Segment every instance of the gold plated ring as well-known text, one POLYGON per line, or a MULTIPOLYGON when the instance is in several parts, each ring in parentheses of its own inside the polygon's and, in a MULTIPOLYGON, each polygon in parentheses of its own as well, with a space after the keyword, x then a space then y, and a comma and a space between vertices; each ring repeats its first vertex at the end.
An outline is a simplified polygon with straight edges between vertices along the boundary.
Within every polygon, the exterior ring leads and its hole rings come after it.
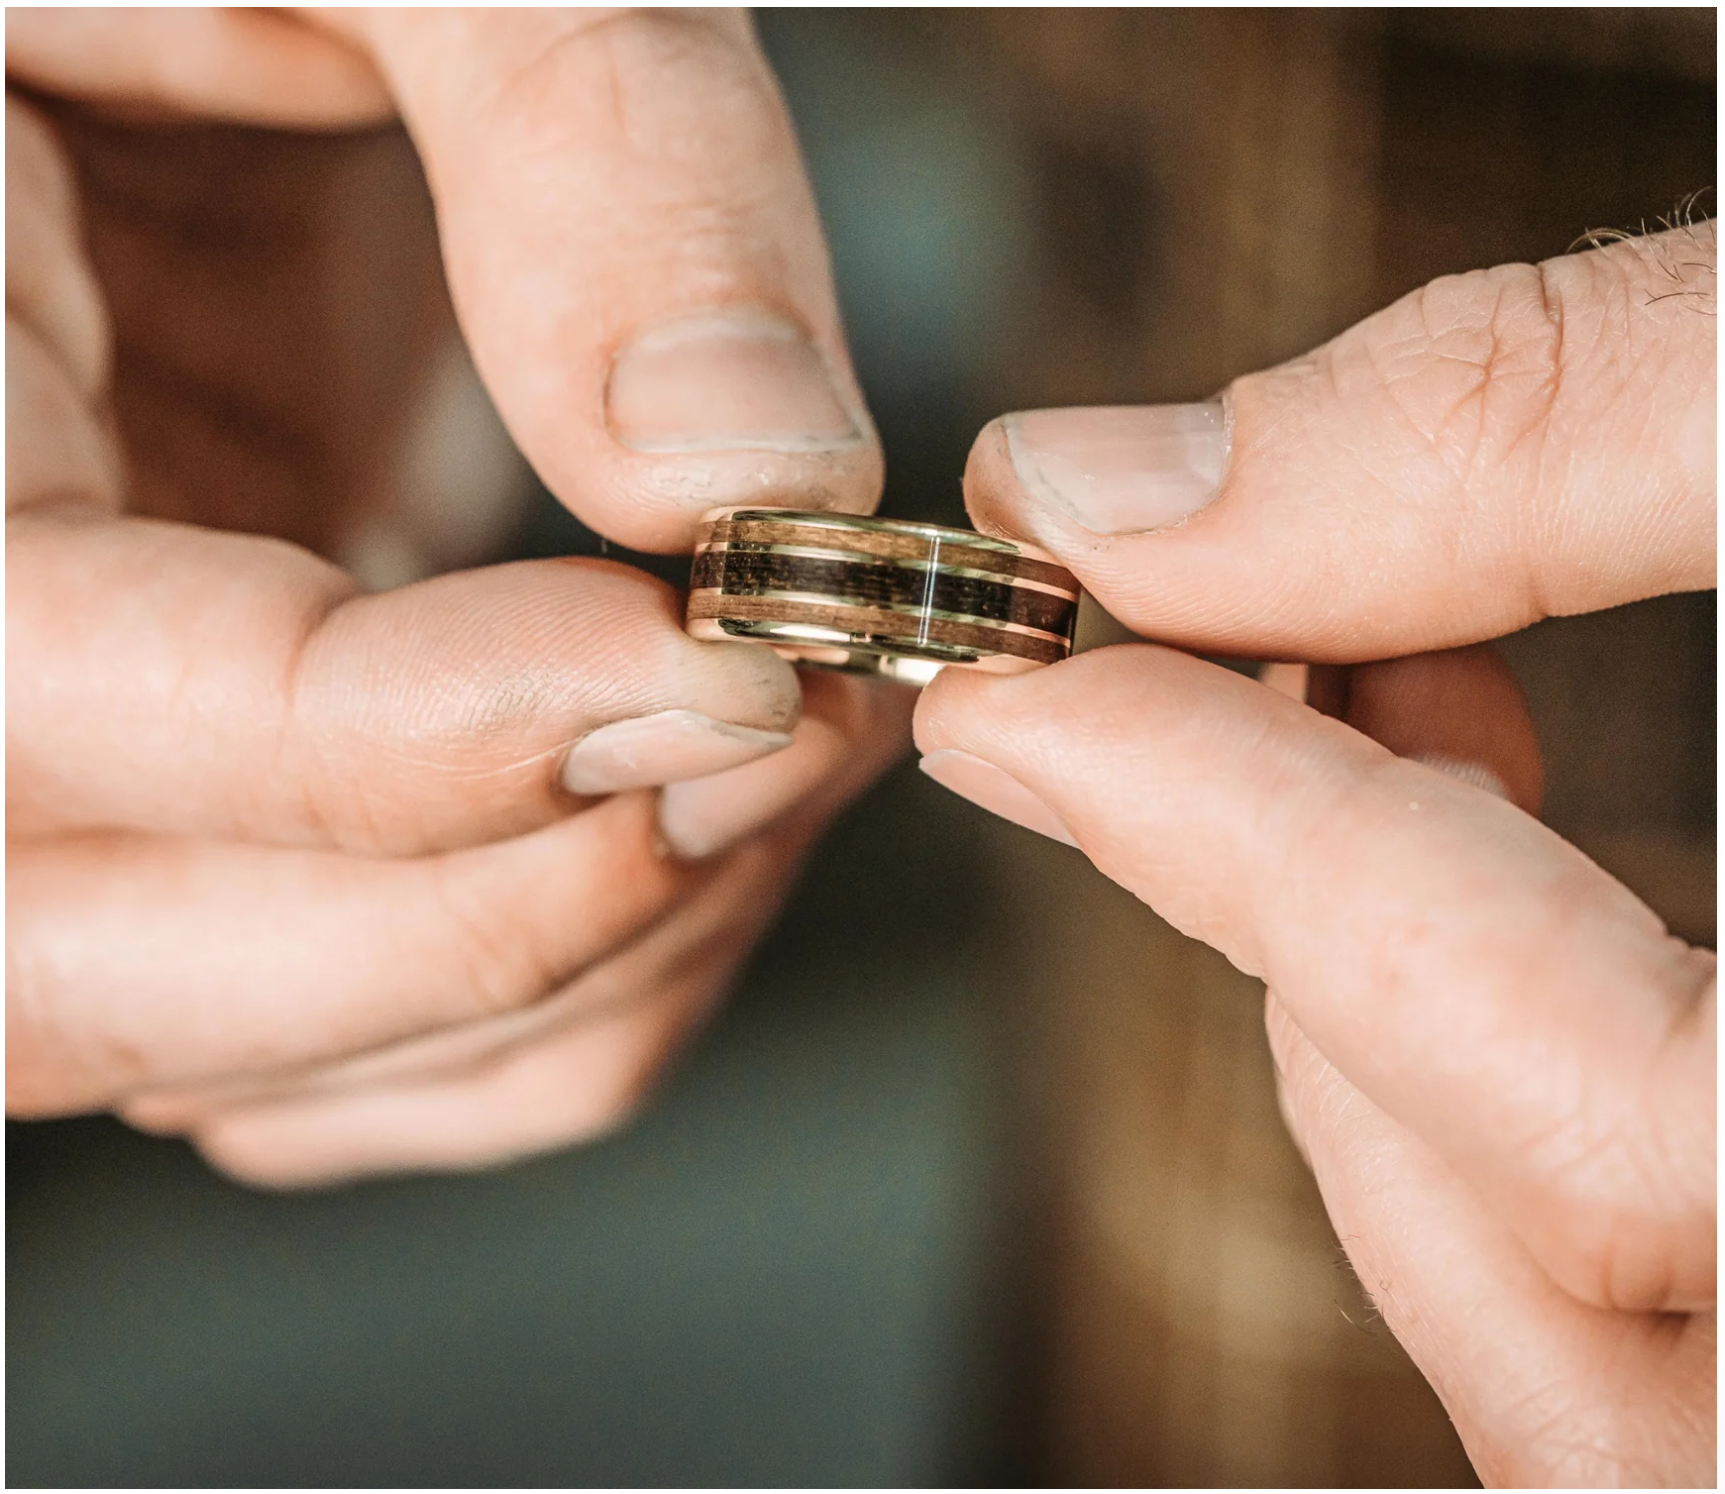
POLYGON ((731 507, 704 514, 697 538, 687 612, 687 631, 696 638, 759 641, 799 664, 872 673, 920 685, 948 664, 1007 674, 1065 660, 1071 651, 1080 587, 1072 574, 1040 550, 967 531, 916 523, 794 510, 731 507))

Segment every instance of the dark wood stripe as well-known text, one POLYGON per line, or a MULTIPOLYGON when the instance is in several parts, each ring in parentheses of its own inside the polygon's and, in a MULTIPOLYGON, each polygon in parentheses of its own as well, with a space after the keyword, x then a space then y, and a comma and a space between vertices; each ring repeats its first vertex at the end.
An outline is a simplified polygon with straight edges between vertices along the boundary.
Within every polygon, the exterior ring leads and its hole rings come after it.
POLYGON ((1071 651, 1066 643, 981 625, 929 620, 922 629, 904 615, 862 607, 791 602, 775 598, 724 596, 710 591, 693 593, 688 606, 688 618, 735 619, 741 621, 787 622, 829 628, 855 636, 881 648, 899 652, 912 652, 918 635, 932 643, 985 654, 1004 654, 1046 664, 1061 662, 1071 651))
POLYGON ((1016 587, 1009 583, 945 574, 936 569, 931 587, 928 571, 886 564, 871 564, 728 548, 703 552, 696 557, 690 583, 693 589, 715 588, 729 595, 752 596, 770 592, 813 592, 851 605, 925 606, 936 612, 954 613, 987 621, 1007 622, 1069 637, 1076 618, 1076 603, 1050 593, 1016 587))
MULTIPOLYGON (((934 539, 911 528, 901 533, 845 528, 839 526, 760 520, 720 521, 711 526, 711 533, 701 540, 730 545, 796 545, 842 550, 889 559, 927 560, 936 547, 934 539)), ((1079 583, 1065 568, 1027 556, 1012 554, 941 538, 938 547, 939 558, 950 564, 1025 579, 1077 592, 1079 583)))

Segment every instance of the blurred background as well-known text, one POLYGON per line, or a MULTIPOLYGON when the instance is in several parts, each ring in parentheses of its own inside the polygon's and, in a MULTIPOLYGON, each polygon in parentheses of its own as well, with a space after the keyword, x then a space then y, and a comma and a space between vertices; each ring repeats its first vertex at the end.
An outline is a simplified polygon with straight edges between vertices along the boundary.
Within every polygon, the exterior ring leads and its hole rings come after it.
MULTIPOLYGON (((1276 1113, 1256 984, 1175 933, 1068 850, 976 812, 905 766, 837 826, 725 1012, 635 1124, 611 1141, 478 1177, 395 1181, 279 1198, 223 1184, 187 1150, 97 1119, 8 1127, 8 1482, 13 1485, 1457 1485, 1473 1478, 1441 1408, 1363 1300, 1276 1113), (876 888, 859 942, 852 894, 876 888)), ((1715 13, 1710 10, 761 11, 759 24, 798 122, 829 232, 854 349, 889 455, 886 513, 962 523, 958 478, 976 428, 1010 407, 1203 398, 1237 373, 1296 354, 1433 275, 1563 252, 1590 229, 1650 224, 1716 177, 1715 13)), ((1539 625, 1501 645, 1528 692, 1550 764, 1549 821, 1642 894, 1685 938, 1714 943, 1715 609, 1709 593, 1539 625)), ((598 543, 541 493, 508 551, 591 551, 598 543)))

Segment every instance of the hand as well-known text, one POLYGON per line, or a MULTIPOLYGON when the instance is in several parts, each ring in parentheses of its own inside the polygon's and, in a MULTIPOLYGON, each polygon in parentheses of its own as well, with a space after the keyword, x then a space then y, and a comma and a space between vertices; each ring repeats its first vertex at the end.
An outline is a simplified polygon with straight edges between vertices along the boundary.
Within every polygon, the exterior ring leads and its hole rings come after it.
MULTIPOLYGON (((866 511, 878 495, 881 459, 845 354, 812 203, 772 79, 739 14, 400 11, 293 18, 274 11, 18 12, 9 18, 8 107, 8 1110, 30 1116, 111 1107, 142 1127, 188 1134, 219 1166, 247 1180, 297 1184, 379 1169, 469 1166, 593 1134, 615 1123, 747 952, 818 826, 897 751, 909 709, 896 691, 836 678, 799 682, 770 650, 688 640, 674 591, 635 569, 578 559, 489 567, 367 595, 331 560, 412 507, 417 441, 453 331, 434 257, 439 246, 467 344, 503 421, 554 492, 599 531, 637 548, 685 548, 702 509, 747 498, 866 511), (397 135, 370 129, 401 111, 437 202, 433 236, 397 135)), ((487 502, 484 464, 443 480, 454 504, 487 502)), ((468 461, 468 443, 448 440, 448 404, 429 410, 447 462, 468 461)))
POLYGON ((1295 364, 1236 382, 1220 406, 1027 413, 991 425, 973 450, 966 495, 980 527, 1049 547, 1120 620, 1145 635, 1222 653, 1359 666, 1312 673, 1341 721, 1232 672, 1153 644, 1114 646, 1018 679, 942 675, 919 704, 916 735, 929 774, 999 814, 1071 842, 1175 925, 1262 978, 1285 1111, 1361 1280, 1446 1404, 1483 1478, 1509 1484, 1713 1482, 1715 1299, 1715 956, 1676 941, 1630 893, 1536 821, 1541 764, 1514 681, 1477 641, 1561 614, 1714 583, 1715 239, 1707 225, 1552 261, 1436 281, 1295 364))

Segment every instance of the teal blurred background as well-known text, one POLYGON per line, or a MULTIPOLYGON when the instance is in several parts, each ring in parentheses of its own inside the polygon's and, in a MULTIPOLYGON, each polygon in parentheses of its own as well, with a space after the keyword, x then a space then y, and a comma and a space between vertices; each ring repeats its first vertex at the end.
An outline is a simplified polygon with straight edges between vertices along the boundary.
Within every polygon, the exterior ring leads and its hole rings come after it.
MULTIPOLYGON (((231 1187, 184 1148, 99 1119, 8 1126, 8 1482, 12 1485, 961 1485, 1012 1479, 1017 1453, 1009 1340, 1026 1330, 1027 1243, 1012 1160, 1002 990, 981 915, 991 893, 973 812, 906 767, 832 832, 730 1005, 634 1126, 601 1144, 477 1177, 408 1179, 285 1198, 231 1187), (858 909, 857 878, 879 891, 858 909)), ((889 34, 808 16, 766 16, 763 25, 801 126, 831 230, 859 365, 893 458, 892 509, 960 520, 957 474, 982 412, 964 386, 1006 315, 1016 241, 1011 159, 973 107, 901 66, 889 34)), ((594 551, 598 541, 542 493, 515 554, 594 551)), ((676 580, 687 566, 636 558, 676 580)))
POLYGON ((963 938, 968 900, 987 894, 969 878, 964 811, 922 780, 903 776, 837 831, 732 1005, 634 1127, 601 1144, 476 1177, 372 1183, 302 1196, 268 1196, 220 1182, 186 1149, 97 1119, 10 1129, 8 1481, 10 1485, 920 1485, 1005 1479, 1003 1349, 1018 1312, 1017 1262, 1004 1248, 1011 1211, 987 952, 963 938), (829 936, 854 918, 846 891, 860 862, 900 889, 869 910, 874 926, 894 933, 860 951, 829 936))

